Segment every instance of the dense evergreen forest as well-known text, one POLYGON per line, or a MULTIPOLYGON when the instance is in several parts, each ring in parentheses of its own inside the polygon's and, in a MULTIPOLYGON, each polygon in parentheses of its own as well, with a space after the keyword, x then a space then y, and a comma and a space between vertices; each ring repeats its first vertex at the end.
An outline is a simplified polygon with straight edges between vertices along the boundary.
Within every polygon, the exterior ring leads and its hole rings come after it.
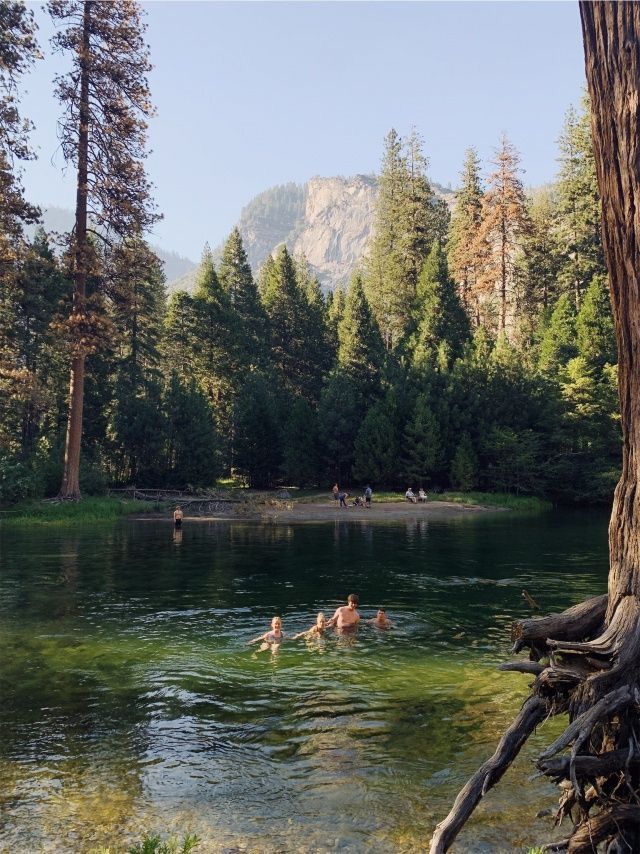
MULTIPOLYGON (((609 501, 619 474, 620 456, 615 345, 606 273, 600 244, 600 213, 589 127, 589 104, 568 110, 559 143, 559 170, 555 183, 530 193, 524 188, 518 151, 503 137, 486 172, 474 149, 467 151, 453 212, 432 192, 423 142, 415 131, 402 138, 392 130, 384 142, 374 239, 347 291, 324 295, 305 262, 281 246, 254 278, 238 231, 231 232, 217 266, 208 247, 204 251, 195 292, 166 295, 161 265, 143 238, 151 213, 134 222, 114 216, 115 239, 100 216, 89 220, 82 298, 79 304, 77 235, 37 235, 29 243, 22 226, 38 217, 21 190, 19 161, 30 156, 24 122, 18 114, 17 79, 37 57, 31 19, 21 3, 1 2, 0 13, 14 16, 4 29, 16 35, 5 59, 0 94, 0 177, 4 188, 0 204, 0 501, 58 493, 62 477, 69 404, 69 370, 81 347, 84 373, 80 483, 84 492, 100 492, 109 485, 212 486, 218 478, 232 476, 253 487, 370 484, 377 487, 474 488, 539 495, 566 502, 609 501)), ((134 169, 123 172, 142 187, 145 205, 150 188, 134 169)))

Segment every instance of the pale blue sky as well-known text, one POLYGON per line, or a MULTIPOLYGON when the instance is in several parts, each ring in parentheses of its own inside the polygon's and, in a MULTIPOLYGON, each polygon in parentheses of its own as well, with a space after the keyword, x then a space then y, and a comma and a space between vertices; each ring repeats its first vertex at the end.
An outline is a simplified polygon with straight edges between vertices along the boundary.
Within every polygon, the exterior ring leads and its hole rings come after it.
MULTIPOLYGON (((393 126, 403 135, 414 124, 424 137, 432 179, 455 187, 466 147, 475 145, 486 162, 504 129, 521 152, 527 185, 538 185, 551 179, 556 172, 557 140, 567 106, 579 101, 585 80, 577 2, 174 2, 146 2, 149 44, 154 68, 150 83, 158 114, 150 127, 151 156, 147 164, 165 220, 157 226, 153 241, 197 260, 206 239, 214 246, 231 230, 244 204, 266 187, 289 181, 305 182, 309 177, 377 172, 385 133, 393 126)), ((27 168, 26 183, 30 199, 39 204, 73 205, 73 174, 63 175, 55 128, 59 109, 52 96, 51 77, 64 65, 48 55, 28 78, 23 110, 38 126, 33 138, 41 158, 27 168)), ((43 10, 33 3, 41 26, 40 39, 44 45, 52 29, 43 10)))

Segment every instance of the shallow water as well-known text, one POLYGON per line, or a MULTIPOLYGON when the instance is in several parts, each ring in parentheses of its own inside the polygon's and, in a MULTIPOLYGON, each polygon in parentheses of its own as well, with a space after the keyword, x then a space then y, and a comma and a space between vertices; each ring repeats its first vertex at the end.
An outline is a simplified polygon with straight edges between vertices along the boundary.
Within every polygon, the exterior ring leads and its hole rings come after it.
MULTIPOLYGON (((198 851, 351 851, 396 852, 425 850, 431 831, 471 772, 492 752, 495 742, 526 696, 527 676, 496 673, 495 664, 508 657, 510 620, 530 613, 520 593, 525 587, 545 610, 560 609, 606 590, 606 516, 588 513, 524 515, 498 513, 440 522, 300 524, 187 523, 178 542, 167 523, 145 521, 91 528, 1 533, 0 567, 0 851, 86 852, 101 844, 119 851, 146 832, 197 832, 204 841, 198 851), (279 612, 289 635, 313 625, 318 609, 330 614, 353 591, 359 593, 364 618, 385 605, 396 627, 385 633, 366 626, 355 636, 283 643, 277 655, 249 648, 245 642, 268 629, 270 618, 279 612)), ((527 782, 533 757, 559 728, 558 721, 541 728, 497 789, 486 798, 453 850, 475 852, 517 851, 554 838, 549 819, 535 819, 538 809, 555 806, 557 789, 544 781, 527 782)))

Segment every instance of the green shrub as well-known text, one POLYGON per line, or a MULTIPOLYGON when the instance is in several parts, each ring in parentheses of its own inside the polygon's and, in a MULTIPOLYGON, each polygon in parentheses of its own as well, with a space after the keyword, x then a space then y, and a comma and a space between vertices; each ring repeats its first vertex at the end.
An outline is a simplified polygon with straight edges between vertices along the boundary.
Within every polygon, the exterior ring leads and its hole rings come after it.
POLYGON ((175 838, 170 838, 163 841, 159 835, 145 837, 141 844, 133 847, 129 849, 128 854, 188 854, 197 846, 200 841, 196 835, 187 835, 181 843, 175 838))
POLYGON ((35 496, 37 487, 37 481, 30 466, 10 452, 0 451, 0 503, 12 503, 21 499, 35 496))

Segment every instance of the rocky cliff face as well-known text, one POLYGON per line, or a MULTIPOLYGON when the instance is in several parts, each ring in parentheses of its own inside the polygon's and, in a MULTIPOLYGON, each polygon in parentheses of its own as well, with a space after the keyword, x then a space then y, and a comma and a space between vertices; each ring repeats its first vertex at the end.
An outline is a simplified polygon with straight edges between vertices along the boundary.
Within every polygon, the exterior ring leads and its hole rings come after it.
POLYGON ((367 176, 356 176, 352 178, 314 178, 308 181, 303 224, 289 247, 294 254, 305 254, 311 268, 325 288, 332 289, 346 282, 364 253, 370 236, 375 210, 377 183, 374 177, 367 176))
MULTIPOLYGON (((242 211, 238 225, 253 271, 255 275, 267 256, 280 244, 285 243, 292 254, 305 254, 312 273, 317 276, 325 290, 332 290, 347 283, 354 269, 364 254, 372 231, 378 187, 375 176, 358 175, 353 177, 313 178, 304 185, 290 183, 272 188, 256 196, 242 211)), ((195 273, 189 273, 179 280, 169 284, 169 290, 182 289, 191 290, 195 281, 195 273)), ((434 184, 434 190, 451 205, 453 200, 453 192, 434 184)))

